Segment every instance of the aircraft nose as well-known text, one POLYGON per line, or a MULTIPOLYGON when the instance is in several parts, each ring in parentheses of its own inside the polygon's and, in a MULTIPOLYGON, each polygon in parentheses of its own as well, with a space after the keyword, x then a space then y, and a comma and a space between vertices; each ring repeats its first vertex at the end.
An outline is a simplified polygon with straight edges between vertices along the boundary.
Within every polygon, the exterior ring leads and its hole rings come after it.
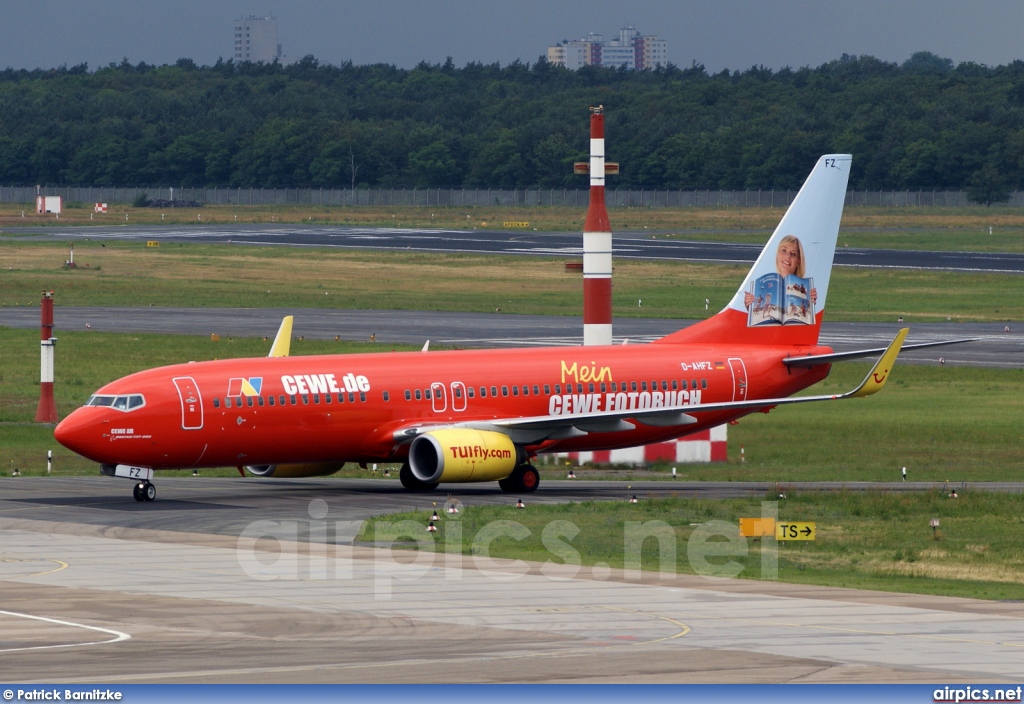
POLYGON ((95 426, 83 409, 77 409, 63 420, 59 422, 54 431, 54 438, 63 446, 83 456, 89 456, 88 448, 90 440, 97 437, 95 426))

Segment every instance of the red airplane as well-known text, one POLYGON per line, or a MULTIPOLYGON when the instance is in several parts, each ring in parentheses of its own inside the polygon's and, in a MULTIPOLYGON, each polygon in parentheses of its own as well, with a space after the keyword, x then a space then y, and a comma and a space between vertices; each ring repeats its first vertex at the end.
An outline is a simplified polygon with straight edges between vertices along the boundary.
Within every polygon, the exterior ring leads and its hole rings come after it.
POLYGON ((622 448, 669 440, 780 405, 868 396, 882 389, 908 331, 904 328, 887 348, 836 354, 818 341, 851 161, 850 155, 822 156, 729 305, 717 315, 646 345, 393 353, 288 357, 292 319, 286 317, 268 357, 222 360, 166 366, 133 374, 105 385, 54 429, 59 443, 100 464, 102 474, 136 480, 135 499, 152 501, 157 493, 151 481, 156 470, 233 466, 264 478, 332 475, 347 462, 402 462, 400 478, 407 490, 429 490, 444 482, 497 481, 504 491, 536 491, 540 477, 529 461, 541 453, 622 448), (827 377, 832 361, 881 355, 861 385, 846 394, 787 397, 827 377))

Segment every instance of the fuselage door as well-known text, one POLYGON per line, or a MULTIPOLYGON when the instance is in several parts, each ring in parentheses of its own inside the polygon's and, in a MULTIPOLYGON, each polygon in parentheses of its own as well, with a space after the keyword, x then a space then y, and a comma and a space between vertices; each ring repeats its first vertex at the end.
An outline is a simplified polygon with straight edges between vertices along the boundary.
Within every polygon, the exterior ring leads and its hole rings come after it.
POLYGON ((739 358, 729 358, 728 361, 732 376, 733 384, 733 388, 732 401, 743 401, 747 399, 748 383, 745 367, 743 360, 739 358))
POLYGON ((445 411, 447 407, 446 392, 446 388, 444 384, 439 382, 433 382, 431 385, 431 395, 433 412, 440 413, 445 411))
POLYGON ((197 385, 192 377, 177 377, 172 380, 177 389, 181 404, 182 414, 182 429, 187 430, 197 430, 203 428, 203 410, 201 396, 197 385))
POLYGON ((452 410, 456 412, 465 411, 467 406, 467 395, 466 388, 463 382, 451 382, 452 404, 452 410))

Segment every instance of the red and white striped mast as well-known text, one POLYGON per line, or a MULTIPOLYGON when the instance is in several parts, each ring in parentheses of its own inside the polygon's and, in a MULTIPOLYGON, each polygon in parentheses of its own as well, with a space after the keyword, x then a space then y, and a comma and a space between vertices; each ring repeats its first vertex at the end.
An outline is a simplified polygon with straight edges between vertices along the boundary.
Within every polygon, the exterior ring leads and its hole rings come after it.
POLYGON ((40 308, 41 312, 41 358, 40 397, 35 418, 35 422, 55 422, 59 420, 54 398, 54 348, 57 338, 53 336, 54 324, 53 301, 53 291, 43 291, 40 308))
POLYGON ((584 303, 583 308, 584 332, 584 346, 612 345, 612 234, 605 201, 605 175, 618 173, 618 163, 605 163, 604 106, 591 107, 590 140, 590 163, 577 163, 574 170, 578 173, 590 173, 589 205, 584 225, 583 246, 584 303))

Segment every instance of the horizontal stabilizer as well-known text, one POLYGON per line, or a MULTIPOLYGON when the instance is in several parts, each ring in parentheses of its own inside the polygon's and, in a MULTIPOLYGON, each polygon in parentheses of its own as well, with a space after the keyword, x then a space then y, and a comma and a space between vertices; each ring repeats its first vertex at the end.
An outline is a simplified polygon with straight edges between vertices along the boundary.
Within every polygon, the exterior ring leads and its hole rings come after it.
MULTIPOLYGON (((790 357, 782 360, 785 365, 792 367, 812 367, 839 361, 844 361, 862 358, 873 357, 885 352, 889 348, 873 348, 846 352, 796 357, 790 357)), ((901 351, 919 349, 977 341, 978 337, 953 340, 913 344, 902 346, 901 351)))

